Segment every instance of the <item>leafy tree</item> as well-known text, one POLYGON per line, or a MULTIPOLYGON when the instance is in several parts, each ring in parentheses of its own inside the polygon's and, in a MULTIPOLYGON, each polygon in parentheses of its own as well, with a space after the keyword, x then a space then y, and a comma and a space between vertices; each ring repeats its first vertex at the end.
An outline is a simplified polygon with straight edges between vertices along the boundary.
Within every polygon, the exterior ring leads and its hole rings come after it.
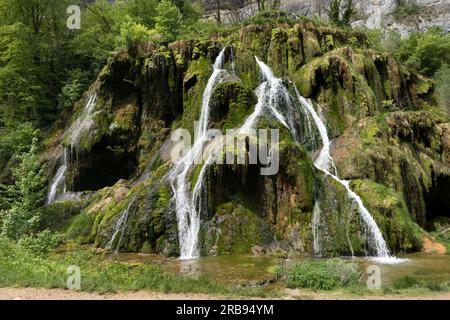
POLYGON ((168 0, 161 0, 157 8, 156 27, 157 32, 161 34, 167 41, 173 41, 180 34, 182 26, 182 16, 179 10, 172 1, 168 0))
POLYGON ((17 123, 17 122, 6 127, 0 127, 0 184, 10 184, 13 182, 12 175, 10 168, 14 167, 17 163, 17 157, 15 156, 26 152, 30 149, 33 139, 37 138, 39 131, 35 129, 31 123, 17 123))
MULTIPOLYGON (((98 73, 106 62, 107 59, 115 48, 117 43, 117 39, 120 35, 120 27, 124 19, 127 14, 125 8, 120 4, 113 4, 106 0, 97 0, 86 8, 82 13, 81 17, 83 26, 75 36, 71 44, 72 50, 86 61, 89 69, 94 70, 94 73, 98 73)), ((133 12, 133 15, 137 15, 136 8, 132 6, 128 9, 133 12)))
POLYGON ((33 142, 29 151, 19 156, 20 164, 12 170, 15 180, 15 184, 10 186, 8 191, 10 196, 14 199, 10 209, 1 211, 2 229, 2 234, 12 239, 17 240, 24 236, 31 234, 39 221, 40 213, 39 207, 44 203, 46 188, 46 179, 44 173, 45 168, 40 164, 37 154, 37 139, 33 139, 33 142))
POLYGON ((80 99, 82 95, 88 87, 90 81, 89 72, 78 68, 68 71, 69 75, 67 81, 63 82, 63 86, 61 94, 61 98, 63 105, 67 108, 71 107, 74 103, 80 99))
POLYGON ((0 24, 0 97, 1 121, 6 122, 12 119, 23 121, 31 120, 43 125, 48 124, 56 118, 55 111, 58 104, 58 94, 61 88, 61 82, 66 76, 66 65, 73 63, 72 54, 68 48, 71 35, 66 26, 66 10, 69 3, 74 4, 72 0, 0 0, 1 15, 0 24))
POLYGON ((358 10, 356 8, 354 0, 331 0, 329 7, 327 11, 330 21, 334 24, 340 26, 350 26, 351 23, 356 20, 359 14, 358 10))
POLYGON ((132 47, 135 43, 149 40, 153 33, 147 28, 143 25, 134 21, 131 17, 127 16, 125 20, 120 29, 120 38, 119 45, 128 49, 132 47))
POLYGON ((403 40, 396 54, 399 59, 412 71, 418 72, 427 76, 433 76, 440 67, 445 64, 450 64, 450 34, 445 32, 439 28, 431 28, 425 32, 417 32, 410 35, 407 39, 403 40))

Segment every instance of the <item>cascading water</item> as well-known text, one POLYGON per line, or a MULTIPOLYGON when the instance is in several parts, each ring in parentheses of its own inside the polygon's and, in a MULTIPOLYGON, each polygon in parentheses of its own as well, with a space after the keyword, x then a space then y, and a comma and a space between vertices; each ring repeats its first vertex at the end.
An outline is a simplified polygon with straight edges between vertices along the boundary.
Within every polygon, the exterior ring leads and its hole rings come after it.
MULTIPOLYGON (((386 258, 390 258, 388 249, 381 233, 376 223, 361 199, 355 192, 351 190, 349 181, 341 180, 337 175, 337 171, 330 153, 330 142, 325 124, 310 103, 300 95, 294 84, 297 97, 301 104, 306 109, 313 119, 320 134, 323 146, 319 155, 314 164, 320 170, 330 176, 345 187, 347 191, 349 199, 355 202, 358 206, 361 217, 367 227, 368 232, 366 236, 369 245, 377 257, 386 258)), ((289 96, 289 92, 283 84, 282 80, 275 78, 269 67, 256 58, 256 60, 263 74, 268 81, 266 84, 263 83, 260 88, 258 104, 256 108, 262 110, 267 103, 269 103, 268 107, 276 118, 283 124, 290 129, 293 136, 298 139, 298 134, 294 127, 293 122, 287 113, 287 120, 278 112, 277 104, 279 101, 278 97, 283 96, 285 103, 291 104, 292 100, 289 96), (264 96, 261 92, 269 92, 268 96, 264 96)), ((259 111, 251 115, 243 126, 244 130, 253 127, 254 122, 261 112, 259 111)), ((315 212, 316 219, 319 219, 320 209, 320 205, 316 203, 315 212)), ((320 255, 320 248, 317 237, 315 241, 317 251, 320 255)), ((312 133, 310 122, 307 129, 312 133)), ((306 119, 308 122, 311 118, 307 115, 306 119)))
MULTIPOLYGON (((257 103, 252 114, 247 118, 242 126, 236 130, 239 134, 249 134, 255 127, 258 118, 264 115, 271 115, 288 128, 293 125, 287 122, 283 116, 277 108, 282 103, 287 104, 289 108, 294 106, 287 90, 283 85, 282 80, 275 77, 269 67, 268 67, 256 57, 255 58, 260 67, 261 73, 265 81, 261 83, 255 91, 257 98, 257 103)), ((195 222, 196 231, 189 234, 196 237, 188 239, 191 241, 197 246, 198 240, 199 221, 198 213, 202 211, 202 206, 203 202, 201 198, 206 170, 216 157, 216 156, 229 141, 226 140, 214 146, 209 156, 205 161, 202 167, 193 190, 192 199, 190 208, 194 208, 197 218, 195 222)), ((180 195, 184 197, 184 193, 180 195)), ((178 206, 178 198, 177 203, 178 206)))
POLYGON ((381 232, 372 216, 364 205, 362 200, 350 187, 350 181, 343 180, 338 177, 335 165, 330 153, 331 142, 329 139, 327 128, 319 115, 309 101, 302 97, 296 87, 296 94, 298 99, 301 104, 311 115, 319 131, 323 146, 318 157, 317 158, 314 163, 315 167, 326 174, 346 188, 349 198, 357 204, 363 221, 367 227, 367 232, 366 236, 368 244, 377 257, 384 258, 390 258, 389 252, 381 232))
POLYGON ((313 236, 313 247, 314 255, 320 258, 322 254, 321 249, 319 232, 320 234, 320 222, 321 210, 319 201, 316 201, 313 212, 312 226, 313 236))
POLYGON ((95 91, 90 94, 83 110, 79 117, 76 120, 70 127, 68 130, 67 137, 68 143, 71 148, 72 153, 74 149, 76 150, 81 139, 85 135, 91 130, 94 123, 93 117, 95 108, 97 101, 98 96, 95 91))
POLYGON ((63 151, 62 162, 51 182, 49 191, 47 196, 47 200, 46 204, 49 205, 55 201, 57 197, 59 192, 66 193, 66 175, 68 167, 67 155, 67 151, 65 147, 63 151))
POLYGON ((220 52, 213 66, 213 72, 204 91, 203 96, 201 112, 197 130, 196 131, 196 140, 193 146, 183 158, 169 173, 169 177, 174 194, 174 198, 176 203, 176 208, 180 248, 180 259, 189 259, 199 257, 198 242, 198 235, 200 227, 200 212, 196 207, 195 198, 190 196, 190 184, 188 175, 193 166, 195 161, 201 154, 205 143, 209 141, 207 132, 209 127, 210 109, 210 100, 216 85, 220 82, 222 77, 226 74, 226 70, 223 70, 226 47, 220 52))
MULTIPOLYGON (((83 110, 80 115, 67 131, 66 135, 68 143, 70 147, 70 155, 72 155, 74 149, 76 150, 82 136, 90 131, 94 122, 93 119, 93 115, 97 100, 97 93, 95 92, 90 94, 83 110)), ((51 182, 46 204, 48 205, 54 202, 59 194, 63 195, 67 193, 66 180, 67 172, 69 168, 68 157, 68 151, 66 147, 64 147, 62 162, 51 182)))
MULTIPOLYGON (((200 226, 200 215, 202 202, 201 195, 206 169, 211 163, 215 156, 223 147, 224 143, 218 144, 203 166, 198 177, 191 197, 189 197, 189 186, 187 178, 188 173, 192 166, 193 161, 200 153, 207 140, 207 131, 209 123, 209 103, 212 92, 222 71, 224 49, 214 63, 214 71, 204 93, 200 122, 197 132, 197 141, 182 161, 171 171, 172 183, 176 205, 180 241, 181 259, 185 259, 198 257, 198 234, 200 226)), ((357 204, 363 221, 367 227, 367 232, 366 236, 368 244, 377 257, 384 259, 390 259, 389 252, 380 230, 359 196, 351 190, 349 181, 342 180, 338 177, 336 168, 330 153, 330 142, 325 124, 310 103, 300 95, 294 84, 297 98, 304 110, 307 127, 307 132, 310 136, 312 145, 317 147, 318 143, 315 141, 311 121, 311 117, 320 134, 323 146, 314 164, 318 169, 331 177, 345 187, 349 198, 357 204)), ((292 97, 281 79, 275 77, 269 67, 255 57, 265 81, 255 90, 258 100, 253 113, 249 116, 239 130, 239 134, 246 134, 254 130, 257 119, 263 115, 272 115, 281 123, 288 128, 295 139, 299 139, 299 134, 296 129, 291 113, 295 106, 292 97), (283 103, 286 110, 280 110, 283 103), (286 113, 286 119, 282 113, 286 113)), ((317 201, 314 210, 314 250, 316 255, 321 255, 321 250, 318 236, 321 208, 317 201)))
POLYGON ((132 200, 125 210, 122 213, 115 223, 113 227, 113 231, 112 236, 108 243, 106 247, 106 249, 111 250, 115 240, 118 234, 120 233, 120 237, 117 243, 115 252, 117 253, 120 248, 120 247, 123 237, 128 219, 132 210, 134 204, 136 200, 136 197, 132 199, 132 200))

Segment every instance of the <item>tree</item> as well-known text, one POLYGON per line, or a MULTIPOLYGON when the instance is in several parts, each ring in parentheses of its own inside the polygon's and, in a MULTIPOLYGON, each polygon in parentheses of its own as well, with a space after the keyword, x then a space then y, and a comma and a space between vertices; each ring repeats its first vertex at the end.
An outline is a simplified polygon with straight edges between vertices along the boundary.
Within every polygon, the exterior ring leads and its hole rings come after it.
POLYGON ((1 212, 2 220, 2 234, 12 239, 17 240, 24 236, 32 234, 39 221, 40 215, 39 207, 44 203, 46 188, 45 168, 40 164, 37 154, 37 139, 34 139, 29 151, 19 156, 20 164, 12 170, 15 180, 15 184, 9 187, 9 194, 13 196, 14 200, 9 210, 4 210, 1 212))
POLYGON ((330 21, 334 24, 340 26, 350 26, 351 23, 356 20, 358 15, 358 11, 353 0, 331 0, 329 7, 327 11, 330 21))
POLYGON ((178 8, 169 0, 162 0, 157 7, 156 26, 156 31, 163 36, 165 40, 169 41, 173 41, 180 34, 182 26, 182 16, 178 8))
POLYGON ((431 28, 424 32, 416 32, 412 34, 406 39, 402 41, 396 55, 411 71, 418 72, 424 75, 431 77, 440 69, 443 64, 450 64, 450 34, 445 32, 439 28, 431 28))
POLYGON ((69 2, 73 4, 72 0, 0 0, 1 15, 0 27, 0 104, 2 121, 6 123, 10 119, 16 119, 22 121, 33 121, 46 126, 56 118, 55 112, 58 104, 58 94, 61 88, 61 82, 65 77, 66 66, 72 62, 73 53, 68 49, 71 35, 66 26, 66 10, 69 2))
POLYGON ((150 30, 143 25, 134 21, 131 17, 127 16, 126 17, 125 21, 122 25, 120 31, 120 45, 128 49, 132 47, 135 43, 149 40, 152 34, 150 30))

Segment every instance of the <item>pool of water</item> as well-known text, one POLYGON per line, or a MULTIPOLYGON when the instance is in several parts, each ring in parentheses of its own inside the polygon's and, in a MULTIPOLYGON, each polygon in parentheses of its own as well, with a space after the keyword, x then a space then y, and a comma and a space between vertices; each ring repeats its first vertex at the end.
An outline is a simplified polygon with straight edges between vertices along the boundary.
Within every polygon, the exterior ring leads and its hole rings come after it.
POLYGON ((363 269, 371 265, 376 265, 380 267, 382 283, 386 284, 390 283, 396 279, 406 276, 411 276, 420 279, 428 279, 440 282, 450 281, 450 255, 434 255, 422 253, 415 253, 399 256, 401 260, 398 264, 386 264, 378 262, 369 258, 360 258, 356 259, 363 269))
POLYGON ((212 280, 224 283, 228 283, 246 285, 263 285, 272 282, 275 277, 270 268, 282 264, 282 259, 270 256, 235 255, 213 256, 189 260, 182 260, 171 258, 166 258, 155 255, 124 253, 110 255, 110 259, 123 262, 136 263, 142 262, 162 265, 170 271, 181 275, 193 277, 205 277, 212 280))
MULTIPOLYGON (((273 270, 275 266, 283 264, 284 260, 276 257, 268 256, 234 255, 204 257, 192 260, 182 260, 154 255, 126 253, 119 253, 108 256, 111 260, 133 263, 149 263, 161 265, 170 271, 181 275, 193 277, 205 277, 211 280, 226 283, 250 286, 266 285, 274 281, 275 277, 273 270)), ((371 265, 379 266, 381 273, 381 280, 383 284, 388 284, 399 278, 406 276, 434 280, 439 282, 450 281, 450 255, 433 255, 421 253, 417 253, 399 256, 397 261, 388 263, 370 258, 342 258, 357 263, 363 273, 371 265)), ((312 258, 299 256, 289 262, 293 262, 312 258)))

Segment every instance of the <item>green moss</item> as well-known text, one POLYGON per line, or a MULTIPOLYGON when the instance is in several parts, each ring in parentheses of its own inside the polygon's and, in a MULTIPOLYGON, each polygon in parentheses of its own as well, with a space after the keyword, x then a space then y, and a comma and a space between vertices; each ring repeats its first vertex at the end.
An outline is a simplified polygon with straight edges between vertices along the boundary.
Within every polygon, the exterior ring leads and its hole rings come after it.
POLYGON ((95 216, 84 211, 75 217, 70 221, 69 226, 65 233, 65 239, 74 239, 78 240, 82 243, 90 243, 90 237, 91 231, 95 220, 95 216))
POLYGON ((233 79, 230 81, 223 82, 217 85, 212 96, 211 111, 211 117, 215 127, 224 129, 224 130, 236 128, 242 125, 244 121, 253 110, 254 106, 256 103, 256 99, 252 91, 240 81, 235 81, 233 79))
POLYGON ((65 201, 55 202, 43 208, 42 209, 41 217, 39 223, 40 227, 39 228, 43 230, 48 229, 52 231, 58 231, 64 229, 66 229, 69 222, 72 218, 80 213, 85 204, 84 201, 78 200, 72 201, 65 201))
POLYGON ((234 254, 251 253, 251 248, 255 245, 263 245, 269 243, 272 239, 269 227, 262 219, 258 217, 250 210, 239 204, 230 203, 226 203, 217 207, 217 212, 214 218, 202 228, 202 252, 207 255, 212 249, 219 254, 234 254))
POLYGON ((366 206, 373 216, 384 236, 389 248, 400 251, 407 251, 420 250, 422 246, 422 238, 427 233, 414 222, 409 214, 408 209, 403 198, 402 194, 386 187, 368 180, 359 180, 352 182, 352 187, 361 197, 366 206))
POLYGON ((113 121, 112 126, 116 129, 124 131, 130 131, 135 127, 135 123, 136 117, 138 111, 136 106, 132 104, 130 104, 118 110, 115 114, 114 120, 113 121))
POLYGON ((308 62, 312 60, 313 58, 318 56, 322 54, 322 50, 321 49, 320 44, 316 36, 312 31, 307 30, 303 32, 303 41, 305 56, 305 61, 308 62))
POLYGON ((192 61, 185 75, 184 80, 185 88, 187 84, 194 84, 192 88, 191 86, 184 96, 184 100, 183 105, 184 109, 183 116, 180 126, 183 128, 188 129, 193 135, 194 129, 194 122, 198 120, 199 118, 202 102, 203 92, 206 86, 208 80, 211 74, 211 62, 209 58, 201 57, 197 60, 192 61))

